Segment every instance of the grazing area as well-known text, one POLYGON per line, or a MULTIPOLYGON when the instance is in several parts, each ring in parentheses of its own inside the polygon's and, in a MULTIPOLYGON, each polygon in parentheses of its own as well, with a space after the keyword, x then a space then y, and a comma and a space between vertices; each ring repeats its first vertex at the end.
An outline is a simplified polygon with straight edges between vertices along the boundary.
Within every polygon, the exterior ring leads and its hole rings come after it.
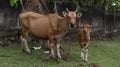
POLYGON ((68 50, 70 55, 69 59, 62 62, 58 64, 56 61, 52 60, 44 62, 41 60, 49 55, 47 54, 45 54, 42 49, 38 50, 35 50, 31 48, 35 46, 40 46, 41 44, 34 45, 30 45, 30 47, 32 52, 33 53, 29 55, 23 52, 22 53, 21 46, 19 45, 15 45, 0 47, 0 67, 80 67, 80 64, 82 64, 86 66, 87 65, 91 63, 96 63, 102 67, 120 67, 120 40, 110 40, 108 41, 91 41, 89 47, 89 56, 88 60, 90 61, 86 62, 82 61, 80 59, 80 46, 78 42, 70 42, 64 43, 64 48, 68 50))

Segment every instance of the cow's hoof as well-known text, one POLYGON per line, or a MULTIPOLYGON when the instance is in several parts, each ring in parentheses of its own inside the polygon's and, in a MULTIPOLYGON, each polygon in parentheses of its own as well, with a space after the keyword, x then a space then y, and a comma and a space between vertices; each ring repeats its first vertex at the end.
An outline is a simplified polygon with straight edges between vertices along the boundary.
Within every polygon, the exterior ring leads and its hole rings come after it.
POLYGON ((28 54, 32 54, 31 53, 30 51, 27 51, 23 49, 22 51, 28 54))
POLYGON ((88 59, 83 60, 86 62, 88 62, 88 59))
POLYGON ((63 60, 67 60, 68 58, 68 56, 63 56, 63 58, 62 56, 63 60))
POLYGON ((81 61, 85 61, 84 60, 81 56, 81 61))
POLYGON ((58 58, 57 61, 58 64, 63 60, 58 58))
POLYGON ((50 58, 46 58, 42 60, 43 62, 51 60, 50 58))
POLYGON ((48 61, 52 59, 52 56, 50 55, 46 58, 42 60, 44 61, 48 61))
POLYGON ((86 62, 88 62, 88 60, 83 60, 86 62))
POLYGON ((69 58, 69 54, 64 54, 66 55, 63 55, 62 59, 63 57, 63 60, 67 60, 69 58))
POLYGON ((44 61, 48 61, 52 59, 56 59, 54 56, 50 55, 48 57, 43 60, 44 61))
POLYGON ((86 67, 82 64, 79 64, 75 67, 86 67))
POLYGON ((96 63, 90 63, 86 66, 89 67, 99 67, 101 66, 96 63))

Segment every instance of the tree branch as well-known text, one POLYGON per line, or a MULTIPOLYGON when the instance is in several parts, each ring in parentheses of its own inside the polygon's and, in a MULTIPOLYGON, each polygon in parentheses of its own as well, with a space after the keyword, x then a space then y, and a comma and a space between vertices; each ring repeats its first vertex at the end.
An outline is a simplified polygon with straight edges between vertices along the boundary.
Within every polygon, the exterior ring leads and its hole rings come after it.
POLYGON ((25 11, 25 9, 23 5, 23 1, 21 0, 20 1, 23 11, 25 11))

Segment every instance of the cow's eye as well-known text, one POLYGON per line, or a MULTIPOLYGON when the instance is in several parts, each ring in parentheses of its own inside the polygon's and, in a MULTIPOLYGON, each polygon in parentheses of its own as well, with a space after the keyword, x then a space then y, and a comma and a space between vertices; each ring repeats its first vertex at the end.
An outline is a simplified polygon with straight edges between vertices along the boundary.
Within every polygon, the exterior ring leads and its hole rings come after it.
POLYGON ((70 16, 66 16, 69 18, 70 18, 70 16))

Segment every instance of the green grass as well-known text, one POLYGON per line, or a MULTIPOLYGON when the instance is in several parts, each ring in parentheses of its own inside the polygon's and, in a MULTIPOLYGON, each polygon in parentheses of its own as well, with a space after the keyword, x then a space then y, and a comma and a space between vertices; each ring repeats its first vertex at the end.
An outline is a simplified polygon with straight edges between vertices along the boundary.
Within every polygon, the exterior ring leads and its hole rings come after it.
MULTIPOLYGON (((48 54, 44 54, 42 49, 38 50, 35 50, 31 49, 32 53, 31 55, 26 54, 21 51, 21 46, 19 45, 14 45, 7 47, 9 46, 1 47, 0 48, 0 67, 76 67, 74 66, 78 67, 80 67, 76 65, 82 64, 85 65, 87 65, 89 63, 96 63, 100 65, 102 67, 120 67, 120 40, 114 40, 110 41, 93 41, 90 43, 89 50, 89 56, 88 60, 89 60, 88 62, 84 62, 80 60, 80 47, 78 43, 64 43, 64 48, 65 48, 69 51, 70 55, 69 59, 65 61, 62 61, 59 65, 57 62, 53 60, 46 62, 42 62, 42 60, 48 56, 48 54)), ((30 46, 31 47, 34 45, 30 46)))

